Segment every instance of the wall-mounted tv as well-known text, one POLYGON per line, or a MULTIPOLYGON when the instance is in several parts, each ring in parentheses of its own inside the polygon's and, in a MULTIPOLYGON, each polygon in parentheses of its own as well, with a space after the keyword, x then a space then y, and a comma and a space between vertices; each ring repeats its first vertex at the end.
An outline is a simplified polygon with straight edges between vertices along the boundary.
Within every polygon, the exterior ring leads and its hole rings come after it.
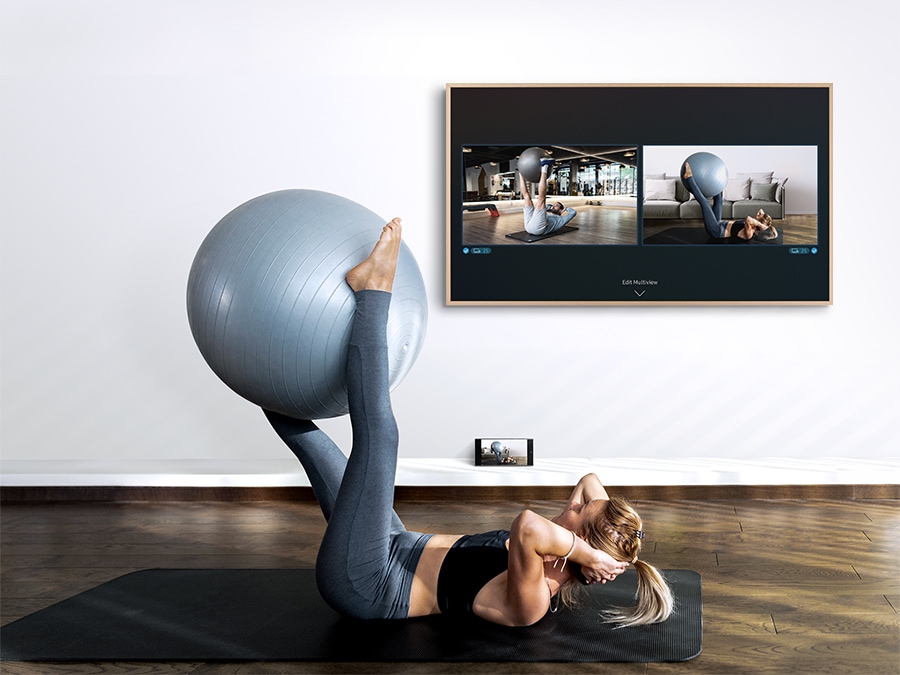
POLYGON ((447 85, 446 301, 448 305, 583 304, 613 305, 670 304, 765 304, 826 305, 832 303, 831 176, 832 88, 830 84, 684 85, 459 85, 447 85))

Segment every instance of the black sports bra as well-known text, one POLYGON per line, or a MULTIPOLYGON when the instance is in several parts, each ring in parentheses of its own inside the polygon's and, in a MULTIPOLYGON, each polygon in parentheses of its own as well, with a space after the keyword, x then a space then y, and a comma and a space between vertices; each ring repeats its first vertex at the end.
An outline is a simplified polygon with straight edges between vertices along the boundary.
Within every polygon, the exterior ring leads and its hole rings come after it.
POLYGON ((437 591, 438 606, 441 612, 447 614, 470 614, 477 594, 490 580, 508 569, 508 552, 506 545, 510 533, 505 529, 478 534, 462 536, 447 552, 439 573, 437 591))

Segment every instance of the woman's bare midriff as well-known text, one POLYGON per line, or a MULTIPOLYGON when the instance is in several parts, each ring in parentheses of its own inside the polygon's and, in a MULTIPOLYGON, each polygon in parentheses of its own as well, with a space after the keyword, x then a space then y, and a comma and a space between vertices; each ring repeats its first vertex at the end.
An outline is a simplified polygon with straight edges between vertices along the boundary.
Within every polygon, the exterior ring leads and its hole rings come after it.
POLYGON ((455 535, 438 534, 432 536, 423 550, 417 565, 410 593, 410 606, 408 616, 413 617, 422 616, 439 613, 437 602, 437 591, 438 579, 442 563, 448 551, 456 541, 460 539, 462 535, 455 535))

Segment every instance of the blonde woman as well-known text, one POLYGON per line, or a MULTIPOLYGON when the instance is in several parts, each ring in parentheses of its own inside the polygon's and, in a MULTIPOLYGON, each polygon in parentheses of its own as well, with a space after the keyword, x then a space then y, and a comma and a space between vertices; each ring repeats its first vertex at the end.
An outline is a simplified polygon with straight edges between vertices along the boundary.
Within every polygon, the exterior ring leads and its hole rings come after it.
POLYGON ((316 562, 317 585, 322 596, 336 611, 358 618, 401 619, 439 613, 471 614, 499 624, 522 627, 537 622, 579 583, 611 583, 631 564, 639 572, 638 605, 608 617, 623 626, 663 621, 672 610, 672 595, 658 571, 639 558, 643 528, 639 517, 623 500, 611 499, 593 473, 579 480, 564 511, 550 520, 526 509, 515 518, 508 529, 474 535, 427 534, 407 531, 392 507, 399 437, 389 395, 386 324, 401 235, 400 220, 387 224, 370 257, 346 276, 357 302, 351 335, 346 376, 354 444, 348 459, 312 421, 294 419, 266 410, 273 427, 302 463, 328 523, 316 562))
POLYGON ((777 238, 777 232, 772 223, 772 218, 760 208, 755 216, 747 216, 743 219, 731 220, 721 220, 723 197, 721 192, 714 197, 712 207, 708 202, 708 197, 704 195, 693 177, 692 171, 689 163, 685 162, 683 176, 685 186, 699 203, 703 216, 705 229, 710 236, 717 239, 732 237, 748 240, 755 238, 766 240, 777 238))

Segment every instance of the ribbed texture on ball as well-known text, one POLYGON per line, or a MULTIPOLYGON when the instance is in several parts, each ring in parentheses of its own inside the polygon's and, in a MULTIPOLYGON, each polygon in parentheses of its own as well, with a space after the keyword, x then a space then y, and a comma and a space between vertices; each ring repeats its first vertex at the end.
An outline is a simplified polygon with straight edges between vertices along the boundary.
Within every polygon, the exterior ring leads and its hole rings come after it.
MULTIPOLYGON (((188 280, 187 309, 192 334, 205 360, 216 374, 239 395, 258 405, 299 419, 318 419, 343 415, 348 411, 344 374, 355 299, 345 280, 347 272, 366 258, 380 236, 385 220, 362 206, 340 196, 312 190, 286 190, 257 197, 232 210, 212 229, 196 254, 188 280)), ((427 303, 421 273, 408 247, 402 243, 387 327, 391 389, 402 380, 420 352, 427 322, 427 303)))
POLYGON ((707 152, 698 152, 690 155, 682 165, 680 176, 684 175, 686 162, 690 164, 693 177, 701 192, 708 198, 712 198, 724 191, 728 180, 728 172, 725 162, 715 154, 707 152))

